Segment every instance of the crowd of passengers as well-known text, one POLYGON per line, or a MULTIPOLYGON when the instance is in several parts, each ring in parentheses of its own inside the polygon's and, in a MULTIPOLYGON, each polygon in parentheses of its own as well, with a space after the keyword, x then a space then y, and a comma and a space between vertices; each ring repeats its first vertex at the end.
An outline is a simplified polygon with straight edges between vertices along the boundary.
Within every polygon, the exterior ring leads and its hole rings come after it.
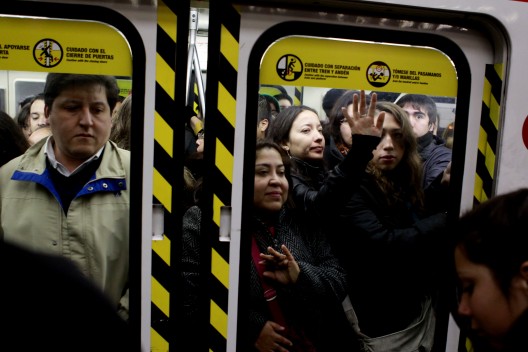
MULTIPOLYGON (((506 276, 504 283, 528 281, 514 270, 528 263, 521 254, 508 273, 485 259, 495 249, 481 243, 497 243, 489 229, 509 228, 527 217, 522 213, 516 218, 497 217, 493 209, 522 201, 518 208, 525 212, 527 195, 521 191, 497 199, 456 220, 454 225, 448 222, 447 209, 451 168, 451 149, 438 134, 439 117, 434 101, 426 95, 405 94, 396 101, 381 100, 376 92, 331 89, 323 101, 324 117, 310 106, 296 104, 288 94, 259 94, 252 207, 245 209, 241 245, 249 252, 241 255, 240 298, 237 346, 243 351, 317 352, 334 351, 440 351, 445 343, 444 328, 450 311, 474 342, 475 351, 513 351, 518 348, 528 301, 528 290, 497 286, 497 297, 515 301, 515 309, 498 324, 488 324, 485 314, 471 294, 482 289, 475 283, 506 276), (459 300, 453 306, 451 290, 455 267, 463 287, 459 300), (490 224, 488 230, 473 220, 484 218, 490 224)), ((89 350, 105 344, 115 350, 132 350, 128 319, 130 128, 132 96, 121 97, 114 77, 93 75, 48 74, 45 91, 22 102, 15 118, 1 111, 0 226, 2 258, 26 258, 13 274, 3 276, 25 290, 3 290, 3 303, 14 299, 32 301, 26 310, 44 313, 50 330, 59 325, 69 336, 64 345, 82 344, 90 330, 86 324, 94 319, 106 322, 96 328, 97 338, 76 350, 89 350), (20 276, 56 282, 44 289, 40 299, 32 300, 20 276), (83 316, 73 319, 68 303, 83 291, 83 316), (38 273, 31 273, 31 264, 39 267, 38 273), (51 301, 55 317, 49 319, 51 301)), ((208 326, 206 248, 210 239, 201 231, 204 136, 204 121, 200 114, 186 113, 184 187, 180 210, 183 217, 180 284, 182 293, 183 331, 174 331, 182 337, 182 346, 190 350, 207 350, 207 339, 187 339, 208 326)), ((4 303, 2 312, 13 323, 8 334, 14 342, 24 322, 4 303)), ((35 336, 43 337, 51 331, 42 328, 35 336)))

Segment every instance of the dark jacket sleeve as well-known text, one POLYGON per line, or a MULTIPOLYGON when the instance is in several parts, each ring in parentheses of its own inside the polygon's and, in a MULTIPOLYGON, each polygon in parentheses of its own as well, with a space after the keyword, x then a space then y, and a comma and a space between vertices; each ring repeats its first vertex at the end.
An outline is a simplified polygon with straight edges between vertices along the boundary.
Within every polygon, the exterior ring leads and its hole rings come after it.
POLYGON ((297 283, 293 286, 295 294, 299 297, 303 297, 310 305, 315 306, 323 299, 327 299, 331 298, 341 302, 344 298, 346 294, 346 277, 344 269, 340 265, 337 258, 333 252, 329 243, 325 236, 319 234, 308 239, 308 241, 312 255, 315 261, 309 261, 301 259, 297 262, 301 271, 297 283))
POLYGON ((430 186, 444 171, 452 158, 452 151, 444 145, 440 144, 440 145, 432 143, 427 148, 427 157, 424 161, 424 178, 423 182, 424 190, 427 190, 430 186))
POLYGON ((406 256, 413 253, 417 249, 425 242, 433 242, 434 238, 427 238, 427 236, 439 236, 442 231, 446 226, 447 221, 447 217, 445 213, 440 213, 414 221, 410 220, 410 215, 406 209, 394 209, 390 210, 384 207, 384 203, 380 200, 383 196, 371 191, 366 187, 362 186, 360 191, 348 202, 341 215, 341 221, 344 228, 351 229, 354 236, 361 236, 363 241, 369 242, 372 244, 377 244, 385 248, 403 249, 402 254, 406 256))
POLYGON ((321 187, 316 189, 307 184, 302 177, 293 175, 293 198, 297 207, 301 207, 308 215, 322 216, 333 213, 334 210, 340 208, 349 198, 357 188, 365 170, 367 164, 372 158, 372 152, 379 143, 380 139, 379 137, 363 135, 354 135, 354 142, 352 147, 343 161, 327 174, 321 187))

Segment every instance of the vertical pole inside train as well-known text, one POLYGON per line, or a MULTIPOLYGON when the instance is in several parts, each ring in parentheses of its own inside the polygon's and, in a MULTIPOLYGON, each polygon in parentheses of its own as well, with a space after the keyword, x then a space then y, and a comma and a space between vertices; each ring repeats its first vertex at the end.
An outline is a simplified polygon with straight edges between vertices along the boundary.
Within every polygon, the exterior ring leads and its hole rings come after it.
POLYGON ((189 31, 189 47, 187 65, 187 74, 186 97, 186 104, 193 107, 194 97, 194 86, 195 84, 197 86, 199 102, 200 112, 203 120, 205 117, 205 106, 204 89, 199 60, 196 45, 196 39, 198 24, 198 10, 195 8, 191 8, 190 12, 189 31))

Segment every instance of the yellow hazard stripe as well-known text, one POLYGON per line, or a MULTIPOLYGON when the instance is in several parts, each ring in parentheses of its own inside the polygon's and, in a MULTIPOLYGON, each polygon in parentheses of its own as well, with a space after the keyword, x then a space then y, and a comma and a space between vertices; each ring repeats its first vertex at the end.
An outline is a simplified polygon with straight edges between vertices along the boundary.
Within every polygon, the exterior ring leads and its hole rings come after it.
MULTIPOLYGON (((482 111, 479 131, 478 150, 474 187, 474 205, 484 202, 490 198, 494 189, 495 180, 496 156, 499 123, 500 119, 500 108, 503 78, 503 68, 501 64, 487 65, 482 100, 482 111)), ((460 337, 466 340, 464 345, 467 352, 473 352, 473 347, 469 338, 462 336, 460 337)))
POLYGON ((235 70, 238 71, 238 67, 239 43, 224 25, 222 25, 221 30, 221 53, 228 61, 235 70))
POLYGON ((219 82, 218 96, 218 100, 222 104, 218 103, 218 108, 221 113, 233 127, 235 126, 236 106, 236 100, 231 93, 229 93, 225 87, 219 82))
POLYGON ((480 203, 490 198, 494 190, 496 167, 496 155, 500 114, 500 104, 501 100, 503 76, 502 77, 503 68, 501 63, 494 65, 487 65, 485 77, 485 81, 482 98, 482 109, 479 132, 477 163, 476 168, 474 194, 474 204, 480 203))
POLYGON ((296 86, 295 89, 295 91, 293 99, 293 105, 298 106, 298 105, 302 105, 303 87, 301 86, 296 86))
MULTIPOLYGON (((212 132, 215 136, 214 151, 214 161, 217 178, 221 178, 223 182, 216 182, 213 186, 213 192, 212 222, 216 228, 220 228, 220 216, 221 208, 225 205, 230 206, 233 177, 234 157, 234 130, 236 123, 236 89, 238 72, 240 15, 235 7, 229 6, 226 8, 222 7, 219 26, 219 53, 220 63, 218 81, 212 84, 218 90, 210 94, 216 94, 217 101, 213 124, 218 127, 212 132), (221 129, 222 133, 218 133, 221 129)), ((214 351, 226 350, 227 329, 228 323, 227 300, 229 289, 229 243, 217 241, 212 242, 211 255, 211 277, 215 283, 210 289, 210 324, 214 331, 215 337, 210 339, 209 350, 214 351)), ((208 112, 206 119, 211 118, 211 112, 208 112)), ((213 9, 216 3, 211 8, 212 12, 216 13, 213 9)), ((211 46, 211 36, 208 42, 211 46)))
POLYGON ((234 157, 221 142, 221 141, 217 139, 216 148, 216 154, 215 158, 216 160, 216 164, 218 168, 227 179, 232 183, 232 175, 234 163, 234 157))
POLYGON ((218 253, 213 250, 212 253, 212 260, 211 264, 213 273, 214 276, 218 278, 220 282, 224 285, 225 288, 229 288, 228 278, 229 268, 229 263, 222 258, 218 253))
POLYGON ((226 313, 217 305, 216 305, 214 301, 211 301, 211 307, 210 305, 211 315, 211 324, 221 335, 225 339, 227 339, 227 335, 228 317, 226 313))
MULTIPOLYGON (((153 178, 153 196, 163 205, 167 212, 171 213, 173 209, 173 186, 169 180, 175 180, 173 173, 177 167, 159 168, 161 160, 169 160, 172 164, 174 155, 174 133, 171 123, 172 116, 165 116, 159 111, 168 111, 160 108, 161 101, 175 101, 175 63, 172 57, 164 57, 176 52, 177 22, 177 15, 168 5, 169 3, 159 0, 157 10, 157 23, 158 37, 160 32, 166 34, 157 39, 158 43, 163 40, 157 48, 156 59, 156 83, 154 129, 155 144, 160 147, 155 148, 153 178)), ((151 351, 168 351, 170 338, 163 335, 163 327, 159 322, 168 322, 170 317, 170 299, 171 295, 169 283, 163 281, 170 276, 171 254, 171 234, 165 233, 162 241, 152 241, 152 256, 157 265, 152 265, 151 282, 151 303, 153 310, 151 321, 151 351)))

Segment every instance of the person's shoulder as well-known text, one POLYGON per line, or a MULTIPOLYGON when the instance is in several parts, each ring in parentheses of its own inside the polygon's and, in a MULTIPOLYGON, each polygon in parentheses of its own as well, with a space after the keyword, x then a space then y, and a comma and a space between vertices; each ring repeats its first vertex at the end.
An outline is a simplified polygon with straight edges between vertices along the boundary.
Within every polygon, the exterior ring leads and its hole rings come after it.
POLYGON ((434 144, 432 148, 431 149, 431 153, 432 155, 445 157, 450 159, 452 154, 452 150, 443 144, 434 144))
POLYGON ((433 135, 433 138, 426 148, 428 150, 430 154, 435 155, 447 155, 451 156, 452 152, 452 150, 445 145, 445 141, 439 137, 433 135))
POLYGON ((114 141, 110 140, 109 139, 106 143, 106 146, 112 151, 110 152, 114 152, 125 155, 130 155, 130 151, 126 149, 124 149, 118 146, 114 141))
POLYGON ((377 181, 376 176, 369 172, 365 172, 361 178, 359 182, 360 188, 360 190, 373 189, 374 189, 378 190, 379 188, 377 181))
POLYGON ((35 130, 28 138, 28 140, 31 146, 36 144, 40 141, 44 139, 52 134, 51 129, 49 126, 42 126, 35 130))
POLYGON ((27 152, 26 150, 26 153, 12 159, 3 165, 0 166, 0 178, 2 178, 6 177, 11 178, 12 175, 17 168, 18 170, 20 163, 21 165, 22 160, 26 160, 28 162, 32 161, 27 159, 30 158, 34 158, 32 157, 28 157, 27 152))
POLYGON ((433 135, 433 139, 432 144, 434 144, 436 148, 444 148, 450 150, 452 150, 446 146, 446 142, 443 138, 439 137, 441 136, 433 135))
POLYGON ((40 253, 8 242, 0 242, 0 270, 3 284, 10 290, 0 290, 0 306, 6 334, 0 343, 0 349, 12 342, 20 342, 20 336, 31 337, 24 345, 29 349, 52 349, 56 351, 67 351, 81 341, 81 345, 76 346, 75 351, 92 351, 104 345, 115 351, 130 351, 132 341, 128 324, 119 317, 115 308, 102 291, 85 276, 76 265, 67 258, 56 255, 40 253), (58 330, 62 335, 57 339, 50 339, 58 330))
POLYGON ((17 166, 20 162, 20 160, 22 157, 22 155, 16 157, 13 159, 12 159, 0 167, 0 175, 8 173, 12 173, 12 172, 17 166))
MULTIPOLYGON (((109 157, 114 156, 115 156, 123 163, 126 168, 130 168, 130 162, 131 154, 129 150, 118 147, 116 143, 110 140, 108 140, 105 147, 105 155, 109 154, 109 157)), ((103 158, 105 157, 104 155, 103 158)))
POLYGON ((385 198, 384 192, 379 186, 377 181, 376 176, 368 172, 365 172, 359 181, 359 186, 357 192, 354 193, 351 198, 355 200, 375 199, 379 201, 385 198))

